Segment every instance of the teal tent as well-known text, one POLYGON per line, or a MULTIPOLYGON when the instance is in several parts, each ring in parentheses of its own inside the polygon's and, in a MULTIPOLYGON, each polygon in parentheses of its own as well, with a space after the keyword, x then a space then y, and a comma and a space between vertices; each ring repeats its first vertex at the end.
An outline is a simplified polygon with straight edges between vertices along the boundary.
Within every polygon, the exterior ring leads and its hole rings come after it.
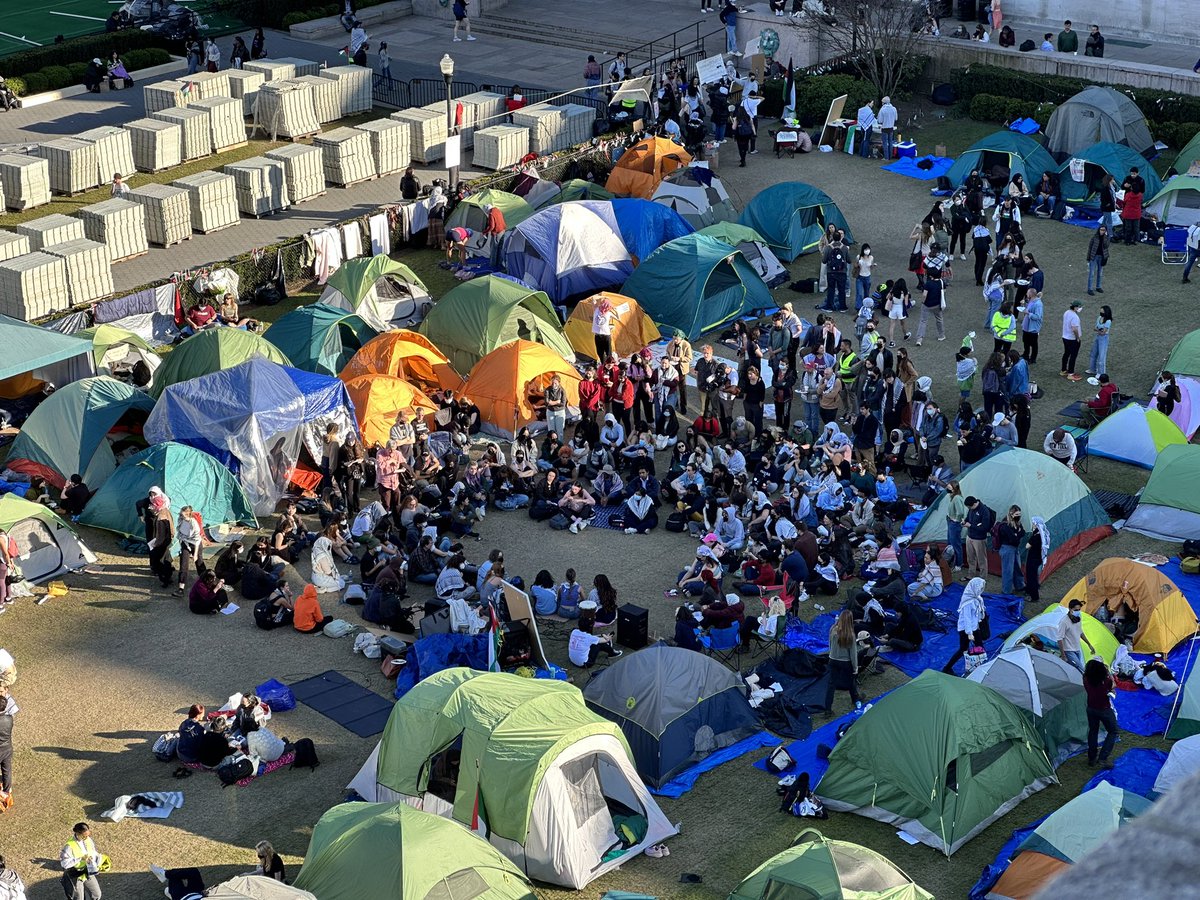
POLYGON ((766 285, 739 251, 724 243, 706 235, 690 234, 665 244, 644 260, 625 283, 622 293, 637 300, 645 312, 657 325, 679 329, 691 340, 750 311, 767 309, 777 305, 766 285))
POLYGON ((1100 142, 1068 160, 1059 168, 1060 189, 1063 199, 1071 203, 1098 206, 1097 193, 1104 175, 1112 175, 1118 188, 1132 167, 1137 167, 1146 184, 1144 198, 1153 198, 1162 188, 1161 180, 1153 168, 1141 154, 1127 146, 1111 142, 1100 142), (1076 159, 1082 161, 1082 181, 1075 180, 1072 174, 1072 164, 1076 159))
POLYGON ((144 539, 144 525, 136 509, 136 503, 147 496, 150 487, 158 485, 170 499, 172 512, 175 516, 185 506, 191 506, 201 517, 206 526, 224 523, 257 526, 251 504, 236 477, 213 457, 197 449, 173 441, 154 445, 126 459, 95 494, 80 517, 80 523, 144 539))
MULTIPOLYGON (((59 385, 94 372, 91 341, 37 326, 0 314, 0 347, 5 348, 0 363, 0 382, 33 372, 41 372, 56 364, 69 362, 68 377, 60 377, 59 385)), ((18 393, 1 392, 0 396, 13 397, 22 395, 18 393)))
POLYGON ((1022 174, 1026 184, 1032 187, 1041 177, 1044 172, 1056 172, 1060 168, 1052 155, 1035 138, 1003 129, 983 138, 961 154, 946 176, 955 188, 960 187, 972 171, 978 171, 986 181, 996 165, 1001 167, 1009 173, 1004 179, 1006 184, 1014 174, 1022 174))
POLYGON ((816 250, 823 232, 828 224, 833 224, 844 231, 848 243, 853 241, 851 230, 836 203, 822 190, 801 182, 782 182, 761 190, 749 203, 738 220, 740 224, 753 229, 762 236, 780 259, 790 261, 802 255, 816 250))
POLYGON ((138 433, 155 402, 146 393, 112 377, 100 376, 76 381, 52 393, 29 416, 10 449, 7 464, 13 470, 40 477, 56 487, 63 487, 70 475, 78 473, 92 490, 99 488, 118 466, 107 438, 118 426, 128 426, 127 431, 138 433))
POLYGON ((264 332, 263 338, 276 347, 299 369, 317 374, 337 375, 355 353, 378 332, 366 324, 361 317, 337 307, 317 303, 296 309, 284 315, 264 332))

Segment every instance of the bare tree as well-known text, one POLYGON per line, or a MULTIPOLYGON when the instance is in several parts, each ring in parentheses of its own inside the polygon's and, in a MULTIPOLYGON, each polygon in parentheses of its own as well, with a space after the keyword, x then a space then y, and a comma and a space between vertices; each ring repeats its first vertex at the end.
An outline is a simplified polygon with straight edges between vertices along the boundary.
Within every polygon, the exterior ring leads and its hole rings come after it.
POLYGON ((878 98, 894 94, 904 75, 906 65, 916 56, 919 39, 925 31, 929 16, 927 3, 920 0, 806 0, 804 17, 791 19, 792 27, 809 29, 817 27, 828 56, 842 59, 863 79, 875 87, 878 98))

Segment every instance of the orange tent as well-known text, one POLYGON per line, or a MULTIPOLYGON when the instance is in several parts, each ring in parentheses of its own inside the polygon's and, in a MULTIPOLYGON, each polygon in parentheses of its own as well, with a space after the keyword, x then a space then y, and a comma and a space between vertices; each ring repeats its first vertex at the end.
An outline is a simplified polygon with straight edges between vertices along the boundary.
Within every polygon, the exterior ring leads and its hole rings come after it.
POLYGON ((415 331, 401 329, 383 333, 372 339, 356 352, 339 374, 343 381, 365 374, 387 374, 409 382, 427 393, 445 389, 456 389, 462 380, 441 351, 426 337, 415 331))
POLYGON ((639 142, 628 149, 615 164, 606 182, 606 189, 616 195, 651 199, 660 182, 669 174, 690 164, 693 159, 683 147, 666 138, 652 137, 639 142))
POLYGON ((659 340, 661 336, 658 328, 635 299, 619 294, 600 292, 579 302, 575 307, 565 323, 564 333, 576 353, 597 360, 597 352, 592 331, 592 321, 595 310, 601 300, 607 298, 617 316, 612 335, 613 350, 621 357, 626 357, 659 340))
POLYGON ((385 374, 366 374, 351 378, 342 377, 348 394, 353 404, 364 444, 368 449, 376 443, 383 444, 388 440, 390 430, 395 423, 398 413, 404 410, 412 410, 414 414, 426 415, 436 411, 437 405, 424 392, 399 378, 385 374))
POLYGON ((1154 567, 1123 558, 1110 558, 1103 561, 1073 586, 1062 599, 1061 605, 1066 606, 1074 599, 1082 600, 1086 613, 1094 615, 1101 606, 1107 604, 1111 612, 1116 612, 1122 603, 1138 615, 1138 629, 1134 636, 1134 652, 1168 654, 1179 643, 1197 632, 1197 617, 1178 586, 1154 567))
POLYGON ((559 375, 566 393, 568 407, 578 407, 579 372, 557 353, 542 344, 518 339, 499 346, 477 362, 463 385, 463 393, 480 408, 481 418, 488 430, 505 437, 512 437, 521 427, 537 421, 536 404, 555 374, 559 375))

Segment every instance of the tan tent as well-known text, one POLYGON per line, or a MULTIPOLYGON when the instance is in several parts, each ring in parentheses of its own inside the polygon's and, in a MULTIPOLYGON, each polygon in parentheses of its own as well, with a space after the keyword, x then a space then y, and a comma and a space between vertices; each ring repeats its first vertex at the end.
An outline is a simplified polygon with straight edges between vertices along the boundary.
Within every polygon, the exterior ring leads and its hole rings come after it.
POLYGON ((659 340, 661 336, 658 328, 635 299, 619 294, 600 292, 579 302, 566 321, 564 332, 574 351, 595 360, 598 356, 592 331, 592 320, 597 306, 604 297, 609 300, 617 317, 612 336, 613 351, 620 357, 626 357, 659 340))
POLYGON ((318 900, 314 894, 263 876, 238 876, 215 888, 206 895, 209 900, 318 900))

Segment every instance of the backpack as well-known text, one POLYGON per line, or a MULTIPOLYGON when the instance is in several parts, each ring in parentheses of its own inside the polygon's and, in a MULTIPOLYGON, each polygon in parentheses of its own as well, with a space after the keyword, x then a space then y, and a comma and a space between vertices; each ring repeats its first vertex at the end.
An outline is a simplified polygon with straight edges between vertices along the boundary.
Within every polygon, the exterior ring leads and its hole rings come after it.
POLYGON ((553 530, 567 530, 570 524, 570 523, 566 516, 561 513, 557 513, 549 521, 549 527, 553 530))
POLYGON ((252 777, 255 773, 255 767, 251 759, 243 754, 239 754, 230 758, 217 767, 216 773, 224 788, 247 778, 252 777))
POLYGON ((277 615, 283 609, 275 607, 273 596, 259 601, 254 605, 253 614, 255 623, 261 630, 272 630, 284 624, 281 617, 277 615))
POLYGON ((830 255, 827 265, 827 272, 831 274, 843 274, 846 270, 846 255, 843 249, 839 248, 831 248, 830 255))
POLYGON ((1190 539, 1184 541, 1180 552, 1181 557, 1200 557, 1200 540, 1190 539))
POLYGON ((293 749, 295 755, 291 765, 292 769, 307 767, 314 771, 320 764, 313 741, 308 738, 303 738, 297 741, 293 749))
POLYGON ((172 760, 176 757, 179 740, 179 735, 177 731, 170 733, 165 733, 155 740, 152 749, 154 755, 159 761, 168 762, 172 760))
POLYGON ((1032 39, 1027 39, 1020 44, 1019 49, 1020 52, 1031 52, 1035 50, 1037 45, 1035 43, 1032 39))
POLYGON ((664 526, 667 531, 679 533, 683 532, 687 528, 688 517, 686 513, 676 511, 672 513, 668 516, 664 526))
POLYGON ((998 552, 1001 546, 1000 541, 1000 529, 1001 523, 998 519, 991 527, 990 532, 990 537, 991 549, 998 552))

